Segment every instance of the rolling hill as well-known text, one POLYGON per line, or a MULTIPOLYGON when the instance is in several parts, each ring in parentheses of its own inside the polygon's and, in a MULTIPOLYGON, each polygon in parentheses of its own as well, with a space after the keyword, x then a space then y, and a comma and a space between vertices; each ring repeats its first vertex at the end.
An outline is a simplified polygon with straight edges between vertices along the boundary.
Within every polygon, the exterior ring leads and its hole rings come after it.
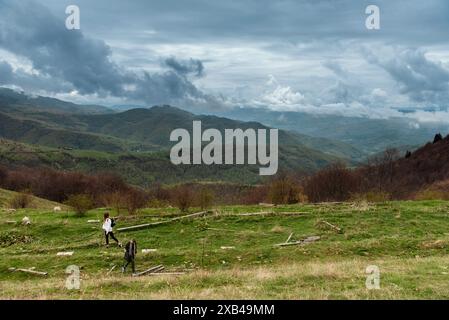
POLYGON ((272 111, 265 109, 242 108, 240 109, 234 109, 228 112, 223 113, 224 116, 234 119, 258 121, 266 125, 295 132, 316 138, 324 138, 339 142, 351 146, 366 156, 381 152, 387 148, 393 147, 401 149, 412 149, 426 143, 437 131, 445 134, 449 133, 449 126, 444 123, 429 122, 419 123, 415 120, 407 117, 382 119, 325 114, 315 114, 299 112, 284 112, 272 111))
MULTIPOLYGON (((31 98, 22 93, 18 93, 8 89, 0 89, 0 113, 13 119, 3 119, 0 124, 10 123, 8 130, 0 130, 2 137, 28 143, 35 143, 53 147, 70 147, 78 149, 90 149, 115 152, 119 150, 142 151, 153 151, 161 147, 165 147, 169 144, 168 139, 169 133, 175 128, 181 127, 190 128, 192 120, 202 120, 205 128, 264 128, 268 128, 254 121, 246 122, 233 120, 221 117, 203 115, 199 116, 170 106, 158 106, 151 108, 141 108, 133 109, 122 112, 115 112, 111 109, 97 106, 84 106, 44 97, 31 98), (20 128, 17 133, 12 127, 20 128), (114 137, 119 139, 109 139, 105 137, 114 137), (21 123, 13 123, 19 119, 21 123), (79 137, 75 139, 67 135, 79 137), (63 133, 61 130, 71 131, 63 133), (87 142, 83 140, 92 140, 87 142)), ((331 156, 351 161, 360 161, 364 156, 362 152, 348 144, 328 138, 318 138, 290 132, 287 138, 283 132, 282 144, 300 144, 310 149, 314 149, 331 156)))
POLYGON ((402 194, 406 195, 428 189, 431 190, 439 190, 449 192, 449 135, 439 141, 430 142, 419 148, 408 156, 397 160, 393 165, 392 189, 400 196, 402 194))
MULTIPOLYGON (((29 205, 30 205, 31 208, 36 209, 51 211, 53 210, 55 206, 59 206, 63 209, 67 209, 67 207, 61 204, 34 196, 30 196, 31 201, 29 205)), ((13 191, 2 189, 0 187, 0 208, 9 208, 11 200, 19 193, 13 191)))
POLYGON ((28 95, 25 93, 6 88, 0 88, 0 100, 2 109, 7 108, 12 112, 16 111, 21 112, 26 111, 35 112, 35 110, 66 114, 81 113, 91 114, 113 112, 112 110, 106 107, 95 105, 80 105, 64 101, 58 99, 40 96, 36 96, 28 95))
MULTIPOLYGON (((208 115, 196 115, 174 107, 166 106, 158 106, 147 109, 142 108, 119 112, 100 109, 93 113, 86 112, 87 106, 76 106, 71 110, 72 105, 54 99, 36 98, 29 98, 22 94, 3 90, 0 96, 0 136, 2 140, 0 150, 0 163, 10 166, 47 166, 58 169, 75 170, 91 173, 101 171, 115 172, 123 176, 131 183, 144 186, 157 182, 166 183, 175 183, 183 181, 222 181, 252 183, 259 183, 262 179, 258 174, 259 165, 227 166, 173 166, 169 159, 169 151, 173 143, 169 141, 170 132, 177 128, 191 129, 193 120, 202 120, 203 129, 216 128, 220 130, 240 128, 269 129, 258 122, 246 122, 208 115), (59 105, 63 105, 62 109, 53 110, 59 105)), ((345 147, 324 139, 316 139, 291 132, 281 130, 279 134, 279 166, 281 170, 293 170, 297 172, 312 172, 333 162, 343 159, 353 162, 355 158, 345 153, 345 147), (327 152, 316 151, 312 146, 326 143, 328 148, 327 152)))

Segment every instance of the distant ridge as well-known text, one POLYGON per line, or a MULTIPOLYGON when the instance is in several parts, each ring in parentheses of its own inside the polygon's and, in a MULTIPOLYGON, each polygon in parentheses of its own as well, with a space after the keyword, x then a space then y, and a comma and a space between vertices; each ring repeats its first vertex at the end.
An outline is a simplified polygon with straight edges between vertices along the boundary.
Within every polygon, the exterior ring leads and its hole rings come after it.
MULTIPOLYGON (((410 154, 406 157, 403 157, 395 162, 394 166, 392 182, 392 189, 399 194, 408 194, 432 187, 435 184, 449 180, 449 135, 441 140, 428 143, 410 154)), ((447 184, 445 191, 449 191, 449 184, 447 184)))

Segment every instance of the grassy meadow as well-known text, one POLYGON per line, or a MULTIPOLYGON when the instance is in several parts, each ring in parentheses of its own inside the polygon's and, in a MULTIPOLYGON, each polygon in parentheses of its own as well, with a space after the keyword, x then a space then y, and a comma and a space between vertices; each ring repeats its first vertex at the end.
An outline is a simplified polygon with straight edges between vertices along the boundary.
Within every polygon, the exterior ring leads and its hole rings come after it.
MULTIPOLYGON (((115 232, 122 243, 133 238, 138 242, 137 272, 162 263, 166 272, 187 272, 183 275, 168 275, 133 277, 129 273, 122 274, 120 268, 123 262, 123 251, 114 244, 107 248, 103 245, 104 241, 100 223, 88 223, 88 220, 101 220, 105 209, 93 210, 81 218, 65 208, 56 214, 47 208, 25 209, 11 212, 4 209, 0 213, 0 299, 415 299, 449 299, 449 201, 411 201, 410 202, 315 204, 272 207, 250 206, 215 207, 204 217, 178 221, 131 232, 115 232), (65 286, 66 277, 65 270, 70 264, 81 267, 81 290, 68 290, 65 286), (380 269, 380 290, 367 290, 365 268, 370 265, 377 265, 380 269), (285 241, 293 233, 290 241, 300 240, 310 236, 321 236, 320 240, 309 244, 280 247, 274 246, 285 241), (48 271, 48 277, 10 271, 11 267, 48 271), (73 256, 57 257, 57 252, 74 251, 73 256), (23 226, 20 222, 25 215, 31 219, 31 225, 23 226), (321 222, 328 222, 341 228, 340 232, 321 222), (144 255, 140 249, 158 249, 144 255), (257 212, 261 215, 243 215, 257 212), (114 265, 118 266, 108 273, 114 265)), ((163 220, 180 215, 176 208, 141 210, 137 216, 124 216, 118 222, 116 228, 163 220)))

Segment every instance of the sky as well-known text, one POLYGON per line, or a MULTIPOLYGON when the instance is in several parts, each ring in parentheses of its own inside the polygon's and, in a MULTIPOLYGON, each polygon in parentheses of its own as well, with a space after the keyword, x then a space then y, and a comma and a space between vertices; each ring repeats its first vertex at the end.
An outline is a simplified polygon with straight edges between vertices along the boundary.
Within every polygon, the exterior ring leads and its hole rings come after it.
POLYGON ((398 0, 394 1, 334 0, 135 0, 124 1, 110 0, 0 0, 0 86, 22 90, 31 95, 43 95, 86 104, 150 106, 168 104, 195 112, 211 113, 241 107, 377 118, 405 116, 421 121, 449 121, 449 0, 398 0), (80 9, 80 30, 68 30, 65 25, 67 5, 77 5, 80 9), (377 5, 380 10, 380 30, 368 30, 365 25, 367 5, 377 5))

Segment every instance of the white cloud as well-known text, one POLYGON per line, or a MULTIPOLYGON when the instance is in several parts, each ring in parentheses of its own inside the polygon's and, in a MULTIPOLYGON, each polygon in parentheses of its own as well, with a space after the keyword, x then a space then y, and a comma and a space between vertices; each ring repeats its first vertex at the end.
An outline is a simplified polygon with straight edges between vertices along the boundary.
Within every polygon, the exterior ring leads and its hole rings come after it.
POLYGON ((274 91, 268 93, 263 96, 261 101, 275 107, 288 108, 300 104, 304 101, 304 95, 299 92, 294 92, 289 86, 283 87, 278 85, 274 91))

